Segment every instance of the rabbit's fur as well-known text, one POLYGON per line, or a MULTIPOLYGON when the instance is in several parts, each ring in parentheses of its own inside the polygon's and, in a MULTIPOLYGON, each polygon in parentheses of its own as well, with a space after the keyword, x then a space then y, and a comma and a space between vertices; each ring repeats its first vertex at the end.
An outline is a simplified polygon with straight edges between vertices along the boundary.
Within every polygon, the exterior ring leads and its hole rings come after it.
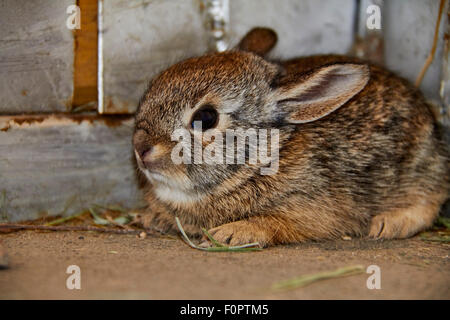
POLYGON ((266 245, 336 238, 346 235, 380 238, 406 238, 432 225, 449 193, 449 158, 433 113, 420 92, 406 81, 384 69, 357 59, 343 56, 315 56, 280 62, 267 61, 262 57, 276 43, 276 35, 265 29, 254 29, 244 38, 237 49, 186 60, 172 66, 154 79, 142 99, 136 114, 136 126, 133 141, 138 164, 149 180, 147 196, 149 208, 145 223, 165 231, 176 231, 175 216, 179 217, 186 231, 192 235, 199 235, 201 226, 207 228, 217 241, 233 245, 255 242, 266 245), (189 128, 188 120, 194 111, 206 103, 214 106, 219 112, 218 130, 229 128, 278 128, 280 133, 279 168, 275 175, 260 175, 259 165, 240 165, 174 164, 169 156, 176 142, 171 140, 172 131, 180 127, 189 128), (148 164, 140 158, 143 150, 151 149, 145 156, 148 164))

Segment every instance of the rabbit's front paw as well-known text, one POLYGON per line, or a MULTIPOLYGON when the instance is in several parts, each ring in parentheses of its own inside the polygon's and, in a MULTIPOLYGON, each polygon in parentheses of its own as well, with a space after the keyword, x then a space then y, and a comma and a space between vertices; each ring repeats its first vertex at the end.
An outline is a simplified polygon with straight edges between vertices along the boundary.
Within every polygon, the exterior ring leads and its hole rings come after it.
POLYGON ((213 237, 216 240, 220 243, 232 246, 236 246, 241 245, 258 242, 262 248, 270 244, 271 238, 268 232, 260 227, 247 221, 235 221, 237 222, 228 223, 212 229, 208 231, 213 237))

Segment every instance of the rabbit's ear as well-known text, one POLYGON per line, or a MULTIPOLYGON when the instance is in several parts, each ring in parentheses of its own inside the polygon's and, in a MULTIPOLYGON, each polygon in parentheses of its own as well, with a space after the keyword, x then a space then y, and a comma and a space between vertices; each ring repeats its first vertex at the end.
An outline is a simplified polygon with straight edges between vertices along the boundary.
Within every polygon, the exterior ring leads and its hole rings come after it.
POLYGON ((259 27, 253 29, 248 32, 240 42, 237 47, 237 49, 248 52, 252 52, 262 57, 270 51, 274 47, 277 42, 277 34, 272 29, 259 27))
POLYGON ((368 65, 348 64, 336 64, 319 68, 319 69, 296 82, 290 81, 276 89, 277 109, 286 115, 285 120, 290 123, 305 123, 314 121, 326 116, 336 110, 361 91, 366 85, 370 76, 368 65))

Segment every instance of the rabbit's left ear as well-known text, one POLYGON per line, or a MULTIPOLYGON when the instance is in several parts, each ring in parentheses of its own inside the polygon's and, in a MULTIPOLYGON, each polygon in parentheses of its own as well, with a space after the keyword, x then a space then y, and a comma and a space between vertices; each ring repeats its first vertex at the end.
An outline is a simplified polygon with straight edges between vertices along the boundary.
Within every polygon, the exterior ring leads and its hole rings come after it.
POLYGON ((244 51, 251 52, 263 57, 276 45, 277 41, 277 36, 276 32, 269 28, 257 27, 249 31, 243 38, 237 46, 237 49, 244 51))
POLYGON ((366 85, 370 76, 368 65, 362 65, 346 63, 326 66, 318 69, 305 77, 301 77, 297 82, 293 81, 281 86, 276 89, 277 111, 283 113, 287 122, 297 124, 311 122, 322 118, 336 110, 361 91, 366 85))

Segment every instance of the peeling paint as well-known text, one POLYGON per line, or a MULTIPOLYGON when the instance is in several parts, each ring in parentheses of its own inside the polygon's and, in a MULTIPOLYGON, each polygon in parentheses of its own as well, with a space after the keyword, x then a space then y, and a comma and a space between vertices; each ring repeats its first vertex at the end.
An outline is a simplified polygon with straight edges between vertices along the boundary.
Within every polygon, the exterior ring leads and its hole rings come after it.
POLYGON ((31 115, 9 116, 0 116, 0 124, 1 128, 0 131, 6 132, 12 128, 20 128, 32 126, 47 127, 58 126, 76 123, 77 124, 82 124, 83 122, 87 122, 92 125, 102 124, 108 127, 113 128, 123 125, 132 125, 133 121, 133 115, 108 115, 86 114, 52 114, 50 115, 31 115))

